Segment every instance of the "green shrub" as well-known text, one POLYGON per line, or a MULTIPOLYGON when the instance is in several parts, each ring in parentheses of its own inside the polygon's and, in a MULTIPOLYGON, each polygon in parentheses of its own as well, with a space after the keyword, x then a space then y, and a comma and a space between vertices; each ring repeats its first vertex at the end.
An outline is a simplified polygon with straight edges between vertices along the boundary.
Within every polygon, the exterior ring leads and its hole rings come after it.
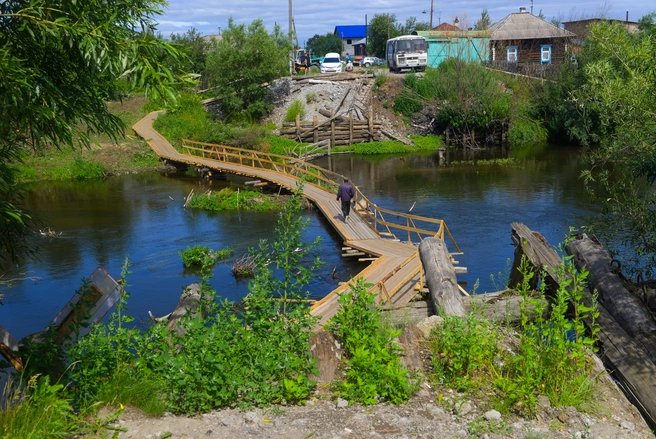
POLYGON ((199 266, 200 267, 208 267, 214 265, 217 258, 216 253, 206 246, 196 245, 192 247, 188 247, 184 250, 179 252, 185 267, 199 266))
POLYGON ((388 75, 384 74, 379 74, 375 77, 374 81, 374 85, 373 86, 374 90, 377 90, 388 81, 389 77, 388 75))
POLYGON ((302 120, 306 113, 306 109, 305 105, 302 101, 298 100, 294 100, 288 108, 284 118, 284 122, 295 122, 297 115, 302 120))
POLYGON ((395 99, 393 108, 395 112, 407 116, 411 116, 424 108, 424 101, 421 97, 410 91, 405 88, 395 99))
POLYGON ((101 163, 84 160, 82 157, 75 157, 73 164, 69 165, 68 172, 73 180, 82 180, 100 178, 104 177, 107 172, 106 167, 101 163))
POLYGON ((273 195, 266 195, 257 191, 249 190, 235 191, 229 188, 225 188, 218 192, 209 192, 205 194, 193 194, 188 203, 188 207, 211 211, 240 210, 267 211, 277 210, 281 208, 282 204, 282 199, 273 195))
POLYGON ((541 122, 530 119, 514 119, 510 126, 507 134, 508 142, 513 146, 519 146, 546 142, 547 138, 547 131, 544 127, 541 122))
POLYGON ((491 371, 495 369, 494 360, 498 358, 499 350, 496 344, 499 332, 490 322, 482 319, 474 313, 470 313, 464 318, 456 316, 444 316, 443 324, 435 328, 432 339, 434 355, 433 360, 435 379, 439 382, 455 388, 459 391, 471 390, 477 388, 488 379, 489 375, 494 375, 491 371))
POLYGON ((534 416, 538 395, 546 395, 553 406, 573 406, 583 411, 594 407, 593 393, 596 387, 593 362, 590 356, 595 344, 595 335, 598 329, 594 323, 586 329, 583 321, 594 322, 598 314, 596 307, 585 305, 583 298, 587 272, 578 273, 568 259, 559 267, 557 275, 559 285, 548 312, 545 303, 545 281, 538 292, 531 291, 530 282, 534 274, 524 258, 520 267, 524 281, 515 287, 521 298, 520 306, 521 320, 517 329, 518 347, 512 351, 500 349, 498 343, 511 333, 507 330, 479 318, 479 313, 462 317, 448 316, 444 318, 444 324, 433 332, 433 359, 436 380, 460 390, 473 390, 487 386, 486 392, 495 392, 494 404, 497 409, 506 412, 512 410, 527 416, 534 416))
POLYGON ((340 309, 329 323, 329 329, 343 345, 346 353, 345 366, 346 374, 344 380, 336 384, 336 391, 348 400, 366 405, 376 404, 382 398, 395 404, 399 404, 407 400, 418 388, 407 370, 401 365, 399 349, 392 340, 402 332, 387 329, 381 324, 380 311, 374 303, 375 296, 368 292, 364 281, 361 277, 351 288, 350 292, 342 294, 339 299, 340 309))

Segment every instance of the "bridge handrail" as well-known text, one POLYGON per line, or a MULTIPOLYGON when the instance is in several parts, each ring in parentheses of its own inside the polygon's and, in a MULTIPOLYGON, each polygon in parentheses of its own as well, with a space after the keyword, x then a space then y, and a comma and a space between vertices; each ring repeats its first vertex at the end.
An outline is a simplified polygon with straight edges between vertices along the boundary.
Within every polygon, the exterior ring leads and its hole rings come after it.
MULTIPOLYGON (((235 147, 194 141, 183 138, 182 143, 183 154, 217 160, 229 163, 236 163, 242 166, 264 169, 297 177, 305 176, 306 182, 335 194, 343 179, 342 175, 296 158, 287 156, 235 147)), ((373 203, 354 185, 356 193, 355 201, 357 210, 363 217, 370 227, 378 234, 398 239, 392 231, 394 229, 407 232, 407 241, 412 242, 411 235, 416 234, 420 242, 424 235, 435 237, 444 241, 448 235, 457 252, 461 251, 443 220, 430 218, 408 213, 398 212, 379 207, 373 203), (418 227, 414 222, 420 222, 439 225, 437 231, 430 230, 418 227), (389 221, 385 218, 384 214, 402 219, 401 223, 389 221), (378 230, 380 226, 384 231, 378 230)))

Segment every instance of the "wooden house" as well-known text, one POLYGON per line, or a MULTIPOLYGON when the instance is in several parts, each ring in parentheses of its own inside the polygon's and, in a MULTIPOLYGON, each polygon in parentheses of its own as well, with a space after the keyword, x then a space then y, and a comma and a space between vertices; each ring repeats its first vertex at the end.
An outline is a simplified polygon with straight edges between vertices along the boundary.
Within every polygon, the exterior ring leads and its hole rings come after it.
POLYGON ((575 34, 529 13, 524 8, 520 8, 520 13, 512 13, 489 27, 490 39, 490 62, 494 65, 509 71, 542 76, 554 71, 565 62, 569 62, 569 52, 571 41, 575 36, 575 34))

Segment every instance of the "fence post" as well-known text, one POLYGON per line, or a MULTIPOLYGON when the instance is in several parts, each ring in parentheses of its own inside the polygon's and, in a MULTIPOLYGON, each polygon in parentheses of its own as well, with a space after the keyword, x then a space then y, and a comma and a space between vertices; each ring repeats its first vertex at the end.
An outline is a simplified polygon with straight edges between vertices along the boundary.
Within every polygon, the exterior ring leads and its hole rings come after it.
POLYGON ((352 145, 353 143, 353 113, 351 112, 349 112, 349 145, 352 145))
POLYGON ((374 132, 373 113, 373 109, 370 105, 369 112, 369 140, 370 142, 374 140, 373 136, 374 132))
POLYGON ((313 132, 313 141, 314 143, 318 143, 318 116, 316 115, 314 115, 313 122, 314 127, 313 132))
POLYGON ((331 148, 335 145, 335 128, 334 113, 334 109, 331 113, 331 119, 332 117, 331 124, 331 136, 330 143, 328 147, 328 153, 330 156, 331 152, 331 148))
POLYGON ((301 136, 300 123, 300 114, 298 114, 297 113, 295 122, 296 128, 296 135, 299 142, 302 142, 301 136))

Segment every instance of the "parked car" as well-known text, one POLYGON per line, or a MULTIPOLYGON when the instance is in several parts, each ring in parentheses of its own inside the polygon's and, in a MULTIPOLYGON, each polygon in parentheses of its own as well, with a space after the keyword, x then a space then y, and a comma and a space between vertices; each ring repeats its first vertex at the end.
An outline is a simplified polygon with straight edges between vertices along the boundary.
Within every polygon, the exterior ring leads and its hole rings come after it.
POLYGON ((368 67, 376 65, 383 65, 384 61, 385 60, 375 57, 364 57, 361 63, 364 67, 368 67))
POLYGON ((327 53, 324 58, 320 65, 320 69, 321 73, 338 72, 342 72, 342 67, 343 69, 341 58, 338 53, 327 53))

